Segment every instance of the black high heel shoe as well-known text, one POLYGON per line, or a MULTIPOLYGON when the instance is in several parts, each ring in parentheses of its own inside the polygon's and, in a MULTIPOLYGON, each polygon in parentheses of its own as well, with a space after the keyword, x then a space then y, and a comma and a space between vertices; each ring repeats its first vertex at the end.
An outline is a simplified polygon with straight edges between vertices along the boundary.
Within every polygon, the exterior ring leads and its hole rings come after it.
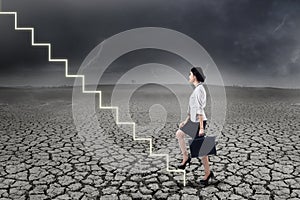
POLYGON ((190 166, 191 159, 190 155, 187 160, 186 159, 185 163, 178 166, 179 169, 185 169, 188 162, 189 166, 190 166))
POLYGON ((200 180, 200 185, 207 186, 208 184, 209 179, 214 179, 214 177, 215 177, 213 172, 211 170, 210 173, 208 177, 206 178, 208 179, 204 179, 200 180))

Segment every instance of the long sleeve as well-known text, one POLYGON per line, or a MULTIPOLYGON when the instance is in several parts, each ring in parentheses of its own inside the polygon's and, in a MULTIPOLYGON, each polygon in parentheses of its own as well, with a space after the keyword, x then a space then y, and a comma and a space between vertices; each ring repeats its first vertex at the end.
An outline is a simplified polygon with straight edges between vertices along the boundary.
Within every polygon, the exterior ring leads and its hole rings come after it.
POLYGON ((195 107, 196 105, 196 114, 198 114, 205 115, 204 110, 205 105, 206 107, 206 93, 203 87, 199 87, 195 96, 196 96, 195 107))
POLYGON ((191 121, 195 122, 198 121, 197 114, 199 114, 203 115, 203 120, 207 120, 204 109, 206 105, 206 93, 204 88, 202 85, 198 85, 200 86, 197 86, 191 95, 189 101, 189 106, 188 110, 190 114, 190 117, 191 121))

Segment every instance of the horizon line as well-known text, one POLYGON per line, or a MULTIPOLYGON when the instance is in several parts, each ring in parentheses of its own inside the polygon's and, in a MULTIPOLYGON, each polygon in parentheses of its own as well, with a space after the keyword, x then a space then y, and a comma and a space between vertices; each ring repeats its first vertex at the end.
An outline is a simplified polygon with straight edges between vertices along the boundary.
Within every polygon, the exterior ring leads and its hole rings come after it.
MULTIPOLYGON (((72 85, 65 84, 61 85, 43 85, 39 86, 29 85, 0 85, 0 88, 19 88, 17 89, 24 88, 62 88, 77 87, 81 87, 81 85, 72 85)), ((293 87, 282 87, 270 86, 266 86, 262 85, 260 86, 242 85, 235 84, 231 85, 224 85, 224 87, 244 88, 260 88, 279 89, 291 89, 295 90, 300 89, 300 86, 299 88, 293 87)), ((117 84, 114 84, 87 84, 84 86, 96 86, 94 85, 101 86, 113 86, 117 84)), ((168 83, 163 85, 192 85, 190 84, 171 83, 168 83)), ((125 84, 118 84, 119 85, 147 85, 145 84, 141 84, 137 83, 131 84, 133 83, 127 83, 125 84)), ((204 84, 206 85, 213 86, 217 86, 222 87, 222 85, 210 84, 204 84)), ((146 83, 149 84, 155 84, 157 83, 146 83)), ((160 84, 156 84, 158 85, 160 85, 160 84)))

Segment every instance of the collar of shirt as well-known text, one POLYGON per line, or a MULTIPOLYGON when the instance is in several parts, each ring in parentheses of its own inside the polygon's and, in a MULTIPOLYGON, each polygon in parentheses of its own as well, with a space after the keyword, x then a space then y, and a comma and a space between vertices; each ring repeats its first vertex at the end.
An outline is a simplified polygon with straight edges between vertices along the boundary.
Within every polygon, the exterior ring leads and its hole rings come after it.
POLYGON ((203 83, 201 82, 199 82, 195 87, 195 88, 203 83))

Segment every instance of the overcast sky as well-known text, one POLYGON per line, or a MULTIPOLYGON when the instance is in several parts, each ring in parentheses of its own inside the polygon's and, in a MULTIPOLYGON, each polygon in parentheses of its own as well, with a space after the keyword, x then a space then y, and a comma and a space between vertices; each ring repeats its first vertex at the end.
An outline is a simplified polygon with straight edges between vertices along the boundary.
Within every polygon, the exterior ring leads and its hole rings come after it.
MULTIPOLYGON (((162 27, 172 29, 183 33, 194 39, 205 48, 215 62, 219 69, 226 85, 264 86, 281 87, 300 87, 300 1, 226 0, 219 1, 203 0, 106 0, 2 0, 2 11, 18 11, 19 26, 33 26, 36 31, 36 41, 41 42, 51 42, 53 47, 52 52, 54 57, 69 59, 70 73, 76 73, 83 60, 94 47, 110 36, 129 29, 141 27, 162 27)), ((13 17, 0 15, 0 71, 0 85, 55 85, 72 84, 74 79, 64 77, 64 65, 47 62, 47 49, 40 47, 30 47, 30 34, 26 32, 14 31, 13 17)), ((155 50, 140 50, 123 56, 114 62, 107 71, 108 76, 119 77, 132 67, 150 62, 158 62, 177 69, 183 65, 187 65, 186 61, 171 53, 155 50), (121 64, 128 67, 120 68, 121 64)))

